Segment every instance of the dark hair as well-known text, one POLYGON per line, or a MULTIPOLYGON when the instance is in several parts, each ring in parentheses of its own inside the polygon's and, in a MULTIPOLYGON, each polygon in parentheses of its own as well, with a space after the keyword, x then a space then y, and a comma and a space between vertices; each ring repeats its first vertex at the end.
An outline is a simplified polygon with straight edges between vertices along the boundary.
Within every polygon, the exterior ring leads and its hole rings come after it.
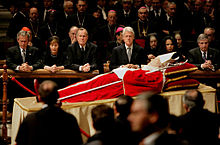
POLYGON ((169 109, 167 100, 157 93, 153 92, 147 92, 138 96, 137 100, 143 101, 145 103, 146 111, 147 112, 151 114, 152 113, 157 113, 159 117, 159 118, 155 125, 160 128, 164 128, 167 127, 169 118, 169 109))
POLYGON ((58 88, 58 85, 54 82, 50 80, 47 80, 43 81, 40 85, 38 90, 39 92, 40 98, 42 101, 50 106, 55 105, 57 101, 57 100, 59 97, 58 90, 57 92, 58 88))
POLYGON ((126 117, 125 118, 130 114, 130 108, 132 104, 133 100, 130 96, 122 95, 124 96, 120 96, 115 102, 115 106, 118 113, 119 111, 120 115, 118 116, 124 117, 122 118, 126 117))
POLYGON ((114 113, 113 109, 110 106, 102 104, 100 105, 99 105, 93 108, 91 112, 92 117, 93 121, 93 125, 96 130, 105 130, 107 128, 112 127, 112 126, 114 123, 114 113))
POLYGON ((167 53, 166 46, 166 42, 167 40, 171 40, 173 45, 174 45, 173 53, 174 51, 178 51, 177 50, 176 40, 171 36, 166 36, 162 39, 161 43, 160 47, 161 45, 160 50, 160 54, 166 54, 167 53))
POLYGON ((53 36, 48 39, 49 44, 53 41, 57 42, 59 45, 59 37, 57 36, 53 36))

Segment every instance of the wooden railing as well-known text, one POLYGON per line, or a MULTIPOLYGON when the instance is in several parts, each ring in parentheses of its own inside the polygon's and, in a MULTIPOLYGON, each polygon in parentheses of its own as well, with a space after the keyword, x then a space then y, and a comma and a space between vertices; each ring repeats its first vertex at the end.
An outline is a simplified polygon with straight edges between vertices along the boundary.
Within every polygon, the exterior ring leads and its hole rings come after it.
MULTIPOLYGON (((64 70, 54 73, 48 72, 50 71, 44 70, 42 69, 31 72, 15 72, 11 70, 6 68, 6 65, 4 65, 4 69, 0 69, 0 74, 3 80, 3 112, 2 125, 3 123, 2 132, 2 138, 3 136, 4 140, 7 140, 8 136, 7 138, 7 86, 8 78, 14 77, 17 78, 71 78, 78 78, 82 80, 89 79, 97 75, 98 73, 99 72, 95 71, 92 73, 82 73, 71 70, 64 70)), ((206 81, 210 81, 210 79, 218 83, 220 83, 220 70, 214 71, 216 72, 208 71, 204 71, 198 70, 189 74, 189 77, 197 79, 209 79, 206 81)))
POLYGON ((8 79, 13 77, 18 78, 67 78, 72 79, 77 78, 81 80, 89 79, 97 75, 98 73, 98 71, 94 71, 91 73, 84 73, 78 72, 71 70, 64 70, 54 73, 52 73, 46 70, 42 69, 36 70, 32 72, 16 72, 12 70, 8 69, 7 68, 5 64, 3 67, 3 69, 0 69, 0 73, 3 83, 3 95, 2 102, 3 106, 2 110, 3 114, 2 119, 2 126, 3 124, 2 131, 2 136, 5 141, 8 141, 7 130, 7 89, 8 79))

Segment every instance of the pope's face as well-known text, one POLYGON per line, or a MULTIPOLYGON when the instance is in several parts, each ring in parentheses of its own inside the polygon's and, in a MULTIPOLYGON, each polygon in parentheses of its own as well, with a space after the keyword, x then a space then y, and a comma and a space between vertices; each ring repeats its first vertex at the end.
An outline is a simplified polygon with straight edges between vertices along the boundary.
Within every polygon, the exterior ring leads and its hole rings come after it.
POLYGON ((128 32, 128 31, 124 33, 123 38, 125 44, 130 47, 133 43, 134 39, 134 34, 132 32, 128 32))

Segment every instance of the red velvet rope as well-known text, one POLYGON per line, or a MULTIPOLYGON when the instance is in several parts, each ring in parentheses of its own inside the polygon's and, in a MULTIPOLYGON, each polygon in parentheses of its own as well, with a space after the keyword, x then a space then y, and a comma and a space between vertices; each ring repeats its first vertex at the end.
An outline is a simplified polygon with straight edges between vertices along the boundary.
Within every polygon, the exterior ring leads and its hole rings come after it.
POLYGON ((85 131, 80 128, 80 132, 88 138, 91 136, 85 132, 85 131))
POLYGON ((36 95, 36 93, 35 93, 26 87, 18 81, 14 78, 16 77, 12 77, 11 80, 18 84, 20 86, 27 91, 33 95, 37 96, 36 95))

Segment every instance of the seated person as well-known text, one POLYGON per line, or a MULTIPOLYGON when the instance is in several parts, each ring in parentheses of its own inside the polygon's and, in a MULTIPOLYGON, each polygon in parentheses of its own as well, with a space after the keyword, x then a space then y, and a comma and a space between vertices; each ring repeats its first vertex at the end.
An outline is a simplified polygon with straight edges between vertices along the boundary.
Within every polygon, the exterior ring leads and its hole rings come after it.
POLYGON ((6 56, 6 63, 9 69, 15 70, 17 71, 28 72, 32 71, 36 69, 42 68, 42 61, 41 61, 39 53, 38 48, 34 47, 28 45, 29 39, 30 41, 30 36, 28 32, 26 31, 22 31, 22 30, 18 32, 17 37, 18 46, 9 47, 6 56))
POLYGON ((65 56, 62 50, 62 49, 59 44, 59 37, 57 36, 51 36, 53 37, 49 38, 48 43, 49 43, 49 47, 46 51, 46 55, 45 53, 43 60, 44 68, 45 69, 53 73, 57 72, 58 71, 63 70, 65 65, 65 60, 64 56, 65 56))
POLYGON ((174 55, 178 55, 180 57, 180 61, 183 61, 184 59, 182 55, 177 51, 177 48, 175 39, 171 36, 165 36, 162 41, 161 44, 159 51, 158 49, 158 54, 160 55, 169 53, 174 52, 178 52, 174 55))
POLYGON ((133 43, 133 42, 135 38, 135 34, 132 27, 125 27, 123 30, 122 35, 123 33, 123 40, 125 44, 123 44, 119 46, 114 48, 112 52, 110 67, 111 70, 119 67, 136 68, 138 68, 141 64, 145 64, 147 61, 147 60, 144 54, 144 49, 138 45, 133 43))
POLYGON ((113 48, 119 46, 123 44, 123 37, 122 32, 124 28, 120 26, 121 27, 118 27, 115 33, 116 39, 115 41, 110 41, 108 42, 108 46, 106 54, 106 59, 107 61, 110 60, 112 53, 113 48))
POLYGON ((220 52, 217 50, 209 47, 209 41, 208 36, 204 34, 200 34, 198 37, 197 42, 199 47, 197 47, 193 49, 192 48, 189 52, 188 60, 189 58, 189 63, 191 63, 198 67, 199 69, 204 70, 210 70, 214 71, 218 69, 219 69, 220 63, 220 59, 218 58, 220 54, 220 52))
POLYGON ((76 34, 77 41, 73 44, 68 46, 70 47, 67 48, 68 60, 68 68, 71 69, 78 71, 84 72, 88 72, 97 68, 96 59, 96 54, 97 46, 94 44, 90 42, 88 42, 88 33, 86 29, 84 28, 79 28, 79 29, 76 34))
POLYGON ((158 42, 159 44, 158 40, 157 35, 156 33, 151 33, 151 35, 150 33, 146 39, 145 45, 145 49, 147 56, 149 60, 153 59, 157 56, 158 50, 158 42))

